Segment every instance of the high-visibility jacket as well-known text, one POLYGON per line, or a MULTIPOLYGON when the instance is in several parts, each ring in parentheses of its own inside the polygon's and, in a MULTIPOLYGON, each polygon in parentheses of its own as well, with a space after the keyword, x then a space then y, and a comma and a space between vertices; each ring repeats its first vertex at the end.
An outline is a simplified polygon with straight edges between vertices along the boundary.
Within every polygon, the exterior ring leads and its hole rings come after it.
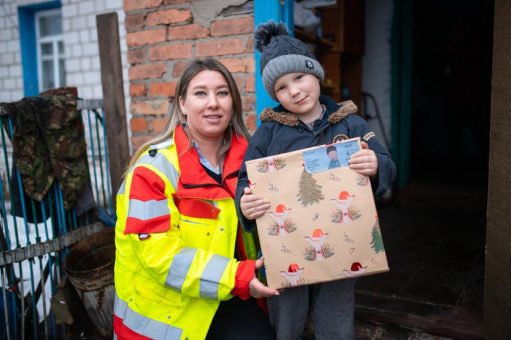
POLYGON ((232 145, 224 160, 221 185, 209 176, 200 163, 198 153, 194 147, 189 148, 189 142, 182 128, 178 125, 171 140, 151 148, 140 157, 126 176, 117 196, 115 283, 116 297, 114 312, 114 329, 117 339, 149 338, 158 339, 185 339, 192 340, 205 338, 213 317, 221 301, 237 295, 244 299, 249 297, 248 283, 254 277, 255 261, 239 261, 233 258, 236 249, 238 259, 255 259, 257 255, 253 237, 239 226, 233 198, 236 186, 238 172, 248 142, 240 137, 233 137, 232 145))

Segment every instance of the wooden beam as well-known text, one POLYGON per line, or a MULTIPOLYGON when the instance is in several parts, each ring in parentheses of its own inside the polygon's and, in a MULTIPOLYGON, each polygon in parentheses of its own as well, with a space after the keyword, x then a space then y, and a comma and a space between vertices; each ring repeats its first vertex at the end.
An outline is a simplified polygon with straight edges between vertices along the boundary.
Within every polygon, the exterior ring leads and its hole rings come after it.
POLYGON ((112 186, 115 195, 121 183, 122 175, 130 160, 126 113, 125 105, 124 84, 123 80, 118 19, 116 12, 98 15, 96 16, 101 72, 104 107, 104 114, 106 126, 109 155, 110 174, 112 186))
POLYGON ((484 326, 486 339, 511 339, 511 328, 509 323, 511 314, 511 211, 510 207, 511 195, 511 153, 511 133, 511 100, 509 94, 511 90, 511 65, 509 61, 511 57, 511 2, 504 0, 495 0, 494 19, 493 56, 490 137, 488 197, 487 208, 487 226, 484 307, 484 326))

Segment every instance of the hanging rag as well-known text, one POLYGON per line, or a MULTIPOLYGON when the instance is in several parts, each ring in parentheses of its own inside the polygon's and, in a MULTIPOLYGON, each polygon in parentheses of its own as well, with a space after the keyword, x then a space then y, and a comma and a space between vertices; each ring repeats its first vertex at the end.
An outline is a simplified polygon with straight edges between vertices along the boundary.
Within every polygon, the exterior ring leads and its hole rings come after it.
MULTIPOLYGON (((65 211, 74 207, 77 199, 90 181, 83 124, 80 113, 77 109, 76 88, 62 88, 47 91, 36 97, 26 97, 19 101, 11 103, 0 103, 0 114, 13 146, 13 157, 14 163, 21 177, 24 191, 27 195, 40 202, 44 197, 56 178, 61 186, 65 211), (8 123, 8 116, 12 117, 13 127, 11 135, 8 123)), ((94 197, 88 197, 89 202, 94 197)))

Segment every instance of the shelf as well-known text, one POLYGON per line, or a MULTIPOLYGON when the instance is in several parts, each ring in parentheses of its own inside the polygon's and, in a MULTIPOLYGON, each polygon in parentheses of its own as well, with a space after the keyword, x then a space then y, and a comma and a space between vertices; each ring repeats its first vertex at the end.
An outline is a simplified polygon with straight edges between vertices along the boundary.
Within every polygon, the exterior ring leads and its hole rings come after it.
POLYGON ((333 48, 337 48, 336 44, 326 39, 316 37, 313 33, 304 31, 303 29, 295 27, 295 37, 304 42, 317 44, 321 47, 333 48))

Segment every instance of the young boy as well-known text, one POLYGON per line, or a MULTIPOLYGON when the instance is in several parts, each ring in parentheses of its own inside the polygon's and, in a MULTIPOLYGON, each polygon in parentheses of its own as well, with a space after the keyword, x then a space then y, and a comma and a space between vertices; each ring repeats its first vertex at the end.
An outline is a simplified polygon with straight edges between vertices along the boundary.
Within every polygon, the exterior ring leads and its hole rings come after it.
POLYGON ((332 169, 340 167, 340 162, 337 155, 337 150, 335 146, 333 145, 329 145, 326 150, 327 155, 330 160, 329 164, 328 169, 332 169))
MULTIPOLYGON (((263 81, 267 92, 281 104, 272 109, 266 108, 260 116, 262 123, 253 136, 249 144, 244 161, 260 158, 319 145, 329 144, 349 138, 360 137, 364 148, 351 156, 349 167, 359 173, 370 177, 375 195, 383 194, 389 187, 395 176, 395 166, 389 154, 380 144, 363 119, 355 114, 358 108, 350 101, 338 104, 330 98, 320 94, 320 82, 324 77, 324 72, 322 67, 302 42, 289 35, 285 26, 270 21, 257 29, 255 36, 256 47, 261 51, 261 68, 263 81)), ((315 339, 354 339, 354 280, 340 280, 331 282, 297 287, 284 290, 278 297, 268 298, 268 305, 270 321, 275 328, 277 339, 285 339, 294 340, 300 337, 309 313, 314 320, 315 339)), ((249 230, 255 227, 255 219, 263 215, 271 206, 267 199, 252 194, 249 188, 246 170, 244 164, 240 171, 236 195, 236 201, 239 215, 244 227, 249 230)))

